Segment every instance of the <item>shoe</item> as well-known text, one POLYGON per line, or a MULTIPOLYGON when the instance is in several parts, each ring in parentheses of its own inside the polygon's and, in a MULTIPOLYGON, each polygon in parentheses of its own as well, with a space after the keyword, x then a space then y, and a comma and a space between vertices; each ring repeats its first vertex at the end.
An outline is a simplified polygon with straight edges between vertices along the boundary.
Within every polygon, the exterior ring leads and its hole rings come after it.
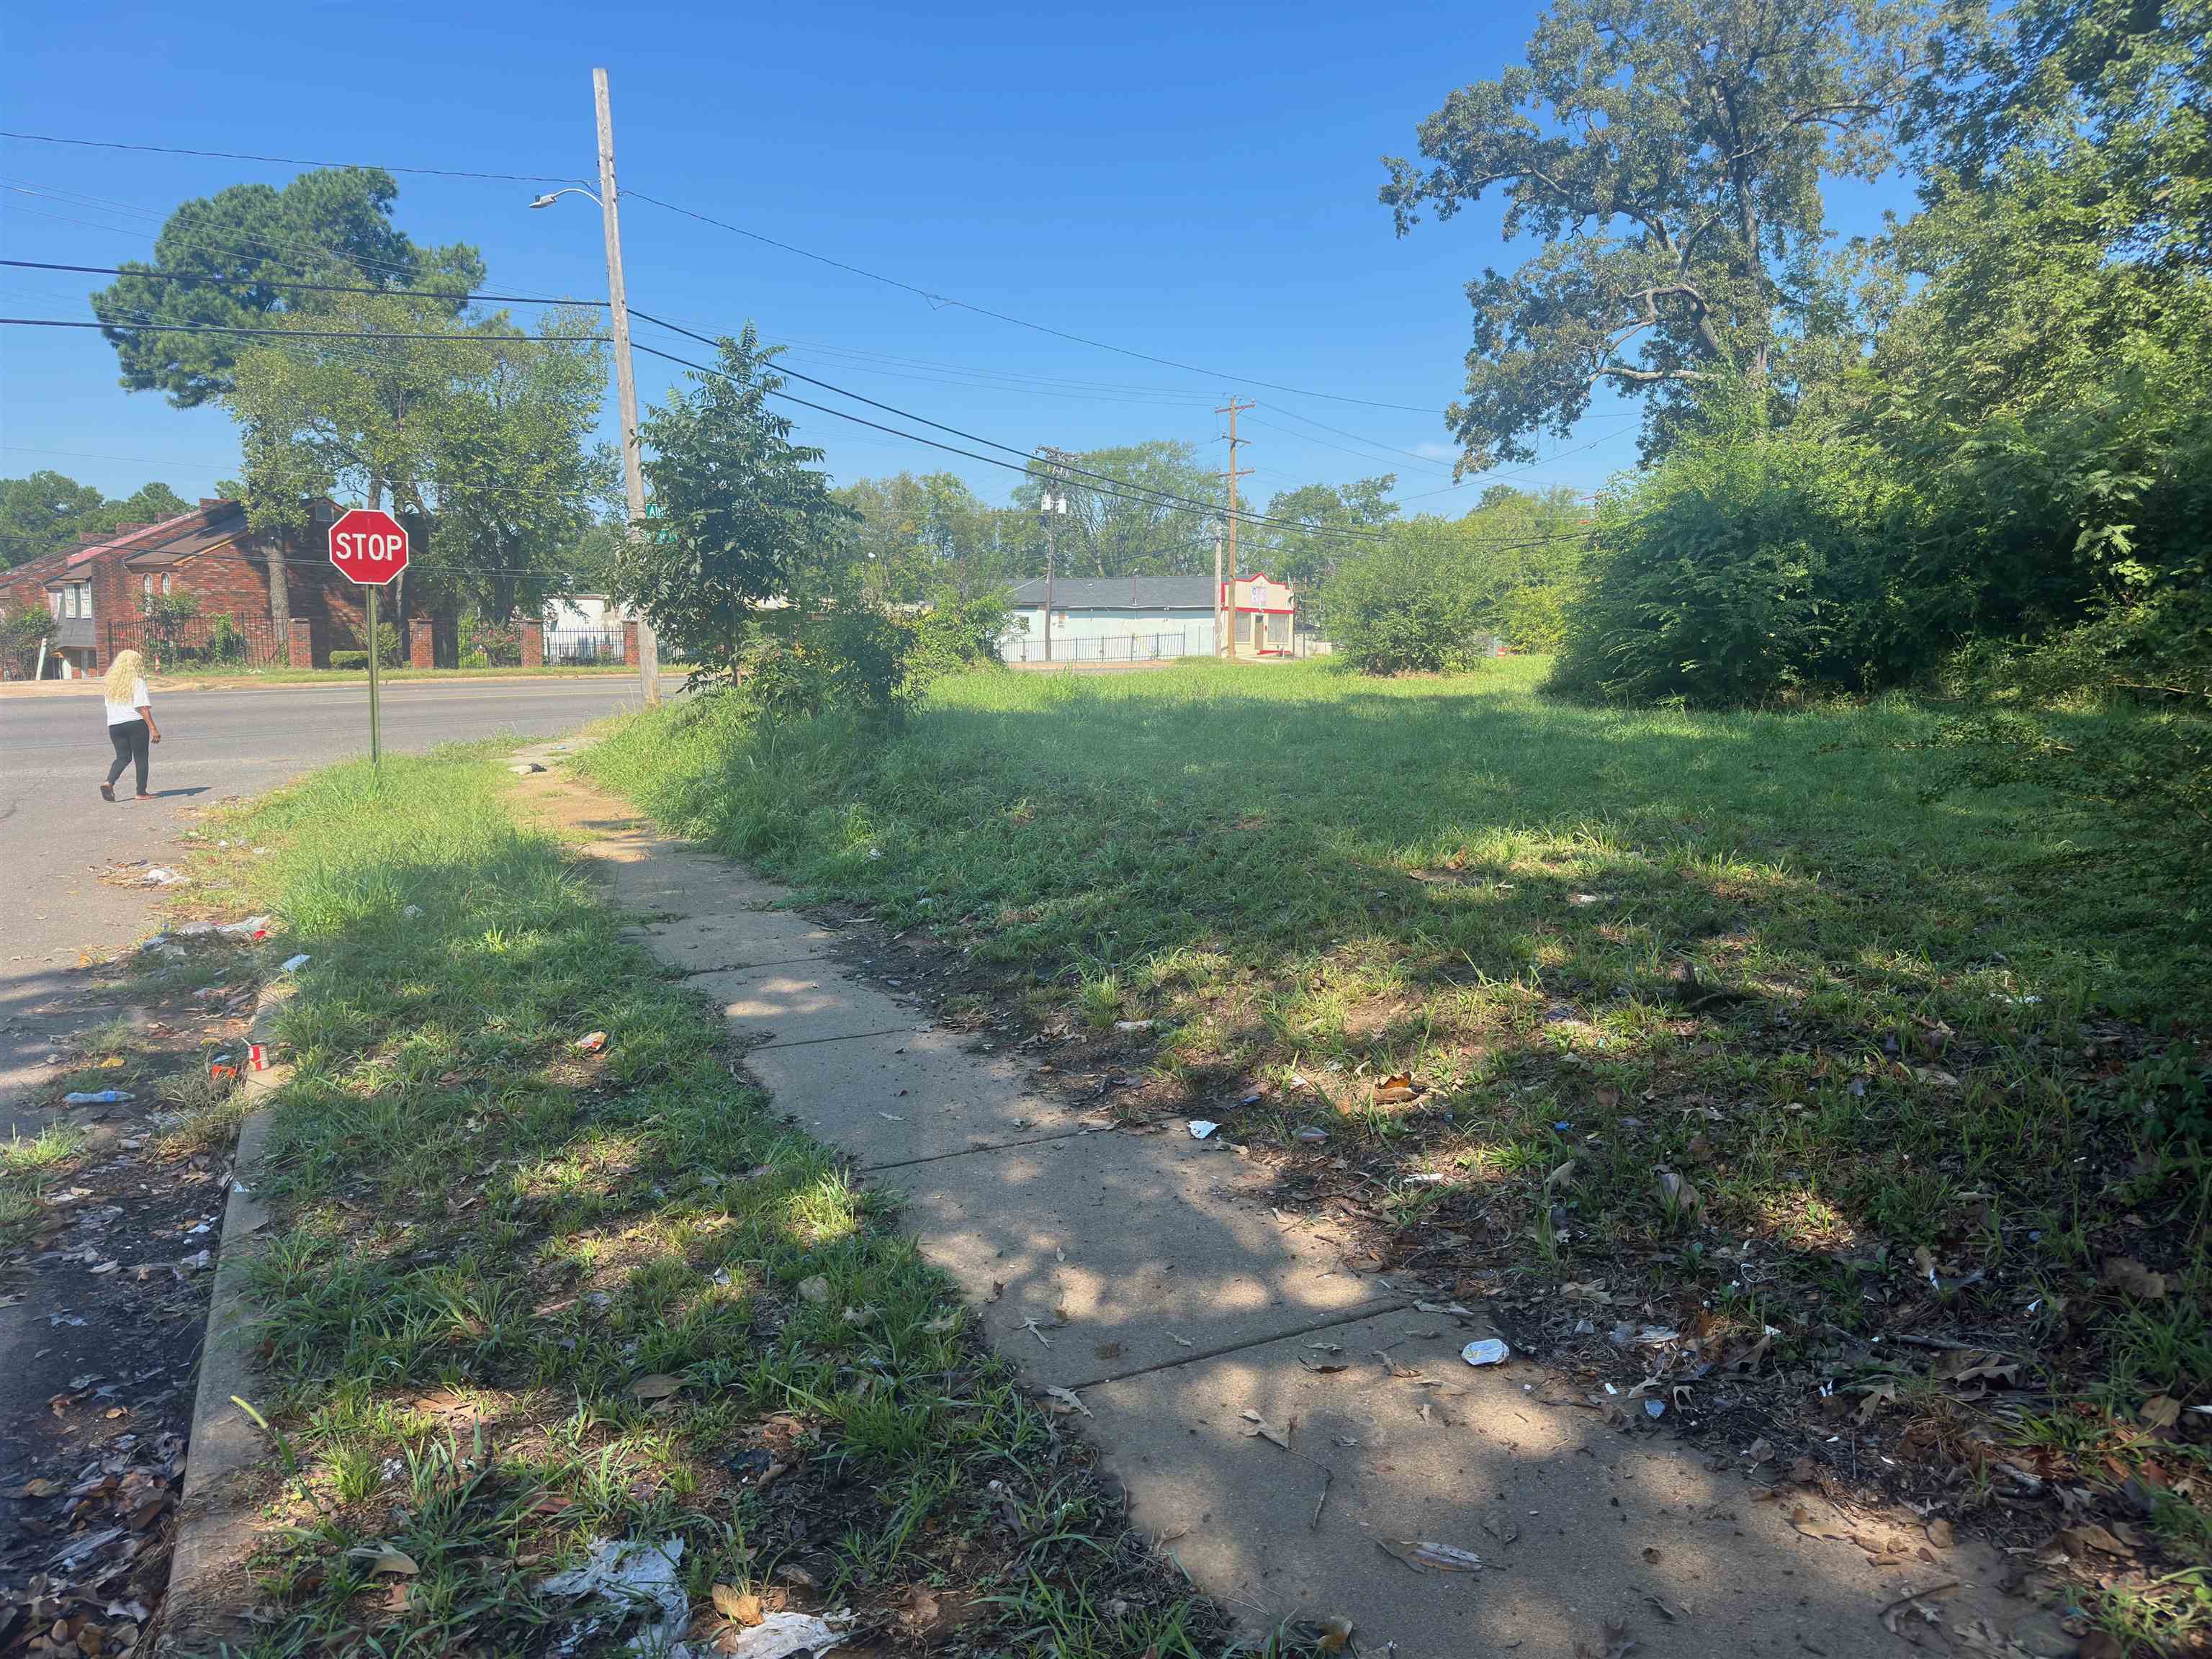
POLYGON ((103 783, 100 787, 100 793, 104 799, 112 804, 117 799, 112 784, 103 783))

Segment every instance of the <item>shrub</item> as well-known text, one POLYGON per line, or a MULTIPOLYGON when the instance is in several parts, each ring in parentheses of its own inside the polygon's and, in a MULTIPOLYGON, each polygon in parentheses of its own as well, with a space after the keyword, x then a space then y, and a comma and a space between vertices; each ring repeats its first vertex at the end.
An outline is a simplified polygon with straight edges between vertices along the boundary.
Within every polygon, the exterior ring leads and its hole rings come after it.
POLYGON ((1327 625, 1337 654, 1361 672, 1377 675, 1454 672, 1487 654, 1489 643, 1480 599, 1468 579, 1460 550, 1448 522, 1430 518, 1393 526, 1378 544, 1342 562, 1328 580, 1323 600, 1327 625))
POLYGON ((1554 687, 1576 694, 1620 700, 1674 700, 1702 704, 1744 703, 1808 693, 1861 691, 1909 677, 1971 612, 1971 595, 1944 593, 1946 584, 1923 569, 1915 551, 1917 507, 1874 449, 1844 441, 1737 430, 1684 442, 1601 528, 1601 552, 1589 586, 1571 608, 1554 687))
POLYGON ((938 678, 982 665, 1000 665, 996 643, 1006 631, 1007 611, 1006 592, 998 590, 963 599, 950 588, 935 594, 927 606, 908 623, 912 637, 907 659, 908 688, 916 697, 938 678))
POLYGON ((745 701, 762 717, 772 719, 810 718, 833 713, 877 721, 896 720, 909 697, 908 658, 914 639, 910 627, 878 608, 854 599, 841 599, 796 614, 787 636, 759 638, 747 656, 739 688, 745 701))
POLYGON ((28 678, 38 670, 40 643, 48 640, 57 632, 57 623, 43 605, 33 604, 20 608, 0 621, 0 663, 3 663, 7 678, 28 678))
POLYGON ((366 671, 369 653, 365 650, 333 649, 328 654, 328 665, 331 669, 341 671, 366 671))

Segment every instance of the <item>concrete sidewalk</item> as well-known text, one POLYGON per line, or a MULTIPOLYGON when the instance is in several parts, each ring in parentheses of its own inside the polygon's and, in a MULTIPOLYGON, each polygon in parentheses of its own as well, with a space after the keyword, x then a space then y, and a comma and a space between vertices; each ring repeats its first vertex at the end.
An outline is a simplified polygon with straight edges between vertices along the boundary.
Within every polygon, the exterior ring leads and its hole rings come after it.
POLYGON ((634 811, 556 770, 530 778, 527 798, 599 864, 616 902, 639 917, 636 936, 708 995, 749 1044, 750 1071, 803 1126, 848 1154, 861 1180, 896 1195, 921 1249, 960 1285, 994 1343, 1037 1387, 1074 1389, 1134 1517, 1211 1593, 1258 1628, 1285 1617, 1352 1619, 1358 1651, 1428 1659, 1503 1653, 1607 1656, 1628 1638, 1650 1659, 1811 1654, 1883 1659, 1911 1650, 1998 1655, 2068 1655, 2075 1644, 2037 1607, 1999 1591, 2004 1560, 1979 1544, 1935 1548, 1911 1514, 1842 1516, 1821 1496, 1750 1480, 1637 1417, 1609 1422, 1576 1389, 1527 1361, 1472 1369, 1459 1349, 1492 1331, 1480 1313, 1435 1312, 1433 1291, 1412 1277, 1355 1270, 1321 1226, 1270 1208, 1267 1179, 1224 1140, 1127 1133, 1034 1087, 1020 1065, 984 1054, 838 966, 836 933, 776 905, 789 896, 726 861, 654 834, 634 811), (1425 1571, 1403 1559, 1425 1540, 1480 1556, 1480 1571, 1425 1571), (1983 1619, 2016 1646, 1957 1632, 1983 1619), (1289 1441, 1290 1450, 1254 1433, 1253 1413, 1289 1441))

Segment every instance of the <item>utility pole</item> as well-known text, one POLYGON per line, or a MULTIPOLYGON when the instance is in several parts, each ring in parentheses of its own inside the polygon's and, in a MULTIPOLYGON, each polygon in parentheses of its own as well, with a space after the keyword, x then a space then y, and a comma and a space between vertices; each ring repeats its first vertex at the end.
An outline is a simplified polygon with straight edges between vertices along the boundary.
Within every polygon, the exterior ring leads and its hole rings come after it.
POLYGON ((1237 480, 1252 470, 1237 468, 1237 451, 1243 441, 1237 435, 1237 416, 1240 411, 1257 406, 1250 401, 1239 404, 1233 395, 1230 404, 1214 410, 1228 416, 1229 467, 1222 477, 1226 479, 1228 517, 1227 540, 1227 587, 1219 591, 1229 623, 1227 632, 1227 654, 1234 659, 1237 648, 1234 589, 1237 578, 1237 480))
POLYGON ((1224 628, 1224 532, 1222 522, 1217 518, 1213 523, 1215 603, 1214 612, 1216 639, 1214 655, 1221 655, 1224 628))
MULTIPOLYGON (((629 537, 643 534, 646 515, 629 324, 623 266, 611 106, 607 70, 596 67, 592 71, 599 181, 619 409, 629 537)), ((657 639, 649 618, 641 611, 637 619, 640 669, 645 701, 649 706, 659 703, 657 639)))
POLYGON ((1044 654, 1046 662, 1053 661, 1052 622, 1056 552, 1056 520, 1067 514, 1066 469, 1074 458, 1066 451, 1049 446, 1040 446, 1036 453, 1046 463, 1039 507, 1047 535, 1048 547, 1043 629, 1044 654))

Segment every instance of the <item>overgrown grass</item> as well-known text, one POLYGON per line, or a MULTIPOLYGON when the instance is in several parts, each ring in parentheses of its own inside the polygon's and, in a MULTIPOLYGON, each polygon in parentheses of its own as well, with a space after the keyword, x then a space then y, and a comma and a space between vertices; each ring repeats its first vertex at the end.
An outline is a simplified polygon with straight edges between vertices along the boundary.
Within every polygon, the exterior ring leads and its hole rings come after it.
MULTIPOLYGON (((538 1587, 601 1537, 684 1541, 683 1578, 702 1613, 714 1586, 809 1607, 849 1607, 888 1626, 912 1586, 933 1589, 941 1616, 978 1645, 1006 1652, 1197 1655, 1223 1626, 1126 1533, 1073 1444, 978 1346, 953 1295, 828 1158, 735 1078, 719 1019, 631 945, 554 841, 517 828, 489 757, 452 750, 432 759, 336 769, 242 815, 241 836, 270 854, 230 867, 254 907, 280 913, 307 964, 277 1031, 297 1069, 275 1102, 266 1188, 277 1215, 257 1269, 276 1491, 266 1589, 276 1615, 256 1651, 513 1652, 552 1640, 578 1613, 538 1587), (1065 1613, 1080 1636, 1055 1647, 1046 1632, 1065 1613), (579 1053, 576 1038, 598 1030, 604 1051, 579 1053)), ((614 1651, 617 1619, 587 1648, 614 1651)))
POLYGON ((1544 663, 1522 659, 1447 680, 1363 681, 1326 665, 1241 669, 1207 663, 1120 678, 981 673, 945 683, 899 738, 823 723, 754 730, 726 704, 679 705, 614 724, 583 766, 672 827, 959 954, 1065 1029, 1156 1019, 1156 1066, 1250 1141, 1297 1158, 1299 1126, 1325 1124, 1333 1155, 1350 1139, 1433 1184, 1394 1188, 1388 1220, 1460 1236, 1452 1261, 1479 1283, 1598 1282, 1601 1304, 1665 1306, 1715 1360, 1775 1336, 1753 1363, 1840 1385, 1804 1405, 1808 1418, 1859 1407, 1948 1423, 1959 1393, 1924 1376, 1929 1356, 1869 1345, 1897 1331, 1968 1334, 2086 1414, 2074 1451, 2086 1480, 2109 1477, 2088 1449, 2141 1462, 2134 1414, 2159 1394, 2199 1400, 2212 1373, 2203 1145, 2212 1135, 2212 1082, 2197 1036, 2212 999, 2212 918, 2110 857, 2123 830, 2029 787, 1963 787, 1942 744, 1943 714, 1901 697, 1797 712, 1714 714, 1578 708, 1538 695, 1544 663), (2166 1276, 2157 1297, 2100 1277, 2121 1256, 2166 1276), (1375 1078, 1411 1073, 1415 1100, 1378 1103, 1375 1078), (1225 1112, 1255 1080, 1267 1097, 1225 1112))

